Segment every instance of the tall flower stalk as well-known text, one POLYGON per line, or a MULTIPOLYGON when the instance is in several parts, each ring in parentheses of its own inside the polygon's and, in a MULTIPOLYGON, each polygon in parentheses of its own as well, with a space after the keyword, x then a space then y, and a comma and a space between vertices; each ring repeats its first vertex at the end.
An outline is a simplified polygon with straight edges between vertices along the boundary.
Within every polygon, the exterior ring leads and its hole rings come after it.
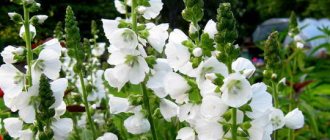
POLYGON ((25 40, 27 52, 26 56, 27 66, 28 66, 27 73, 27 85, 28 87, 32 86, 32 62, 33 58, 31 43, 30 23, 29 7, 28 9, 27 5, 27 2, 23 2, 24 17, 24 21, 23 23, 25 30, 25 40))
POLYGON ((69 6, 66 11, 65 26, 66 37, 66 41, 68 49, 68 54, 72 56, 72 57, 76 59, 76 63, 74 67, 74 71, 79 77, 83 98, 83 104, 84 104, 87 115, 87 117, 88 123, 91 129, 93 134, 93 138, 96 139, 96 131, 94 123, 92 119, 92 116, 87 98, 88 95, 84 79, 84 75, 82 70, 83 66, 84 53, 82 48, 80 46, 80 38, 79 29, 77 25, 78 24, 75 17, 71 7, 69 6))

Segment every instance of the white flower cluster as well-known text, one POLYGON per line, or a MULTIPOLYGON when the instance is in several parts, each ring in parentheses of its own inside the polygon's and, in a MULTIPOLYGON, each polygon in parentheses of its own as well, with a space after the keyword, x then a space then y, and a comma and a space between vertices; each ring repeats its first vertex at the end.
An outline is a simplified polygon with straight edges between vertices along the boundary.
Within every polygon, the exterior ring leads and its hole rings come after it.
MULTIPOLYGON (((55 139, 65 139, 73 128, 73 123, 71 119, 67 118, 60 118, 66 112, 66 106, 63 100, 65 90, 67 89, 68 83, 66 78, 59 78, 59 74, 61 67, 61 63, 60 59, 62 47, 57 39, 53 39, 41 45, 42 49, 39 54, 38 58, 32 63, 32 77, 33 81, 31 86, 27 87, 25 82, 27 81, 27 74, 22 72, 15 67, 12 63, 16 61, 5 61, 6 64, 0 65, 0 86, 4 93, 4 104, 13 112, 18 111, 19 118, 7 118, 3 120, 5 128, 11 137, 22 139, 33 139, 33 133, 31 129, 23 129, 25 124, 31 124, 36 123, 36 109, 39 105, 36 100, 39 95, 39 80, 42 73, 52 80, 50 84, 53 95, 55 98, 55 103, 51 105, 50 109, 55 109, 55 115, 51 127, 53 130, 55 139)), ((16 48, 12 46, 7 46, 1 54, 7 60, 13 57, 14 54, 21 55, 23 54, 21 48, 16 48)))

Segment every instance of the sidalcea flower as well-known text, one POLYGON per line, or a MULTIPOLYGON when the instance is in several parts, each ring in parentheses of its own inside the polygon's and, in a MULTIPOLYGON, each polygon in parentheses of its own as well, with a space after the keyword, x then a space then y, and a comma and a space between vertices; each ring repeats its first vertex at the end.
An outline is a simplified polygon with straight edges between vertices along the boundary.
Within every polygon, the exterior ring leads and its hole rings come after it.
POLYGON ((243 74, 244 76, 248 78, 252 76, 254 73, 256 69, 255 67, 250 60, 247 59, 242 57, 239 57, 239 58, 235 60, 232 64, 232 69, 236 72, 243 74))
POLYGON ((163 4, 161 0, 149 0, 149 2, 150 6, 148 7, 143 6, 139 6, 138 9, 139 13, 141 13, 144 18, 150 20, 148 19, 153 19, 157 17, 162 9, 163 8, 163 4))
POLYGON ((127 112, 129 108, 130 104, 127 98, 116 97, 114 96, 110 96, 109 99, 110 113, 113 114, 118 114, 123 112, 127 112))
POLYGON ((154 67, 153 71, 154 71, 153 75, 150 77, 146 85, 146 86, 154 91, 154 94, 160 98, 163 98, 167 96, 169 94, 165 92, 164 83, 164 79, 167 74, 172 71, 171 67, 169 66, 167 61, 168 60, 159 58, 159 59, 156 60, 156 64, 152 67, 154 67))
POLYGON ((176 139, 183 140, 195 140, 196 135, 194 131, 191 127, 183 127, 185 128, 181 128, 178 132, 177 137, 176 135, 176 139))
POLYGON ((301 111, 297 108, 293 110, 288 113, 285 117, 285 126, 292 129, 298 129, 303 127, 304 123, 304 117, 301 111))
POLYGON ((203 32, 208 34, 211 39, 214 39, 214 35, 218 33, 217 29, 216 28, 216 24, 212 19, 208 21, 204 28, 204 31, 203 32))
MULTIPOLYGON (((16 96, 20 93, 22 92, 25 82, 25 75, 13 66, 14 65, 8 64, 4 64, 0 66, 0 86, 4 93, 5 93, 4 98, 11 98, 16 96)), ((13 109, 12 111, 14 111, 13 109)))
MULTIPOLYGON (((31 24, 29 25, 30 29, 30 33, 31 41, 36 35, 36 28, 32 25, 31 24)), ((23 24, 20 29, 20 31, 19 36, 24 39, 25 37, 25 28, 23 24)))
POLYGON ((138 43, 138 38, 135 32, 130 29, 126 28, 116 29, 111 35, 113 35, 109 38, 108 38, 111 45, 115 46, 120 49, 135 49, 137 47, 138 43))
POLYGON ((116 10, 120 13, 122 14, 126 14, 127 10, 126 12, 126 5, 124 4, 125 3, 119 0, 115 0, 114 2, 116 10))
POLYGON ((218 96, 214 95, 206 95, 208 96, 204 96, 204 98, 203 98, 200 110, 202 116, 207 119, 212 120, 217 120, 227 111, 228 107, 228 106, 224 104, 222 100, 218 96))
POLYGON ((160 111, 165 120, 170 121, 171 118, 177 116, 178 112, 178 108, 179 109, 177 105, 173 102, 169 100, 165 99, 161 99, 160 106, 160 111))
POLYGON ((72 130, 73 130, 73 121, 71 119, 67 118, 61 118, 61 119, 53 121, 51 127, 54 133, 54 139, 57 140, 62 140, 67 138, 72 130))
POLYGON ((195 128, 196 131, 198 135, 198 139, 203 140, 218 140, 223 138, 224 132, 221 124, 217 122, 201 121, 200 121, 195 128))
POLYGON ((246 80, 244 76, 238 73, 233 73, 224 79, 224 83, 221 88, 222 93, 222 99, 226 105, 237 108, 245 104, 251 99, 252 95, 252 89, 250 84, 248 80, 246 80))
POLYGON ((16 118, 7 118, 3 120, 4 124, 4 127, 8 133, 12 138, 16 138, 24 140, 32 140, 33 138, 33 134, 32 130, 28 129, 23 130, 23 123, 20 119, 16 118))
POLYGON ((59 73, 61 69, 61 63, 60 59, 61 53, 61 46, 57 39, 56 39, 48 41, 44 44, 44 48, 40 53, 38 58, 34 64, 33 65, 32 75, 34 80, 35 81, 39 81, 40 75, 43 73, 50 79, 54 80, 58 78, 59 77, 59 73))
POLYGON ((185 103, 187 104, 184 104, 179 107, 179 112, 178 117, 180 121, 181 122, 185 121, 187 122, 191 125, 196 125, 196 124, 200 118, 201 117, 200 112, 200 105, 196 105, 189 103, 185 103))
POLYGON ((24 49, 20 47, 17 48, 12 46, 7 46, 7 48, 6 46, 2 52, 1 51, 1 55, 3 59, 3 60, 6 64, 10 64, 15 63, 18 61, 16 60, 15 59, 15 55, 22 55, 24 51, 24 49))
POLYGON ((285 124, 284 116, 283 112, 279 109, 273 108, 271 112, 270 113, 270 121, 273 127, 273 130, 276 130, 282 128, 285 124))
POLYGON ((114 66, 116 67, 107 69, 104 74, 106 79, 112 87, 116 87, 119 91, 128 81, 133 84, 138 84, 143 81, 147 72, 149 72, 149 68, 145 59, 141 56, 141 52, 140 52, 136 50, 118 50, 113 52, 112 53, 109 58, 108 61, 109 64, 116 65, 114 66))
POLYGON ((272 96, 267 92, 267 86, 263 83, 257 83, 252 85, 252 93, 253 91, 252 99, 249 105, 251 106, 252 112, 247 112, 247 116, 251 118, 258 118, 263 115, 266 111, 273 108, 272 100, 272 96))
POLYGON ((226 66, 226 65, 221 62, 220 62, 214 57, 209 57, 205 62, 201 62, 196 71, 196 81, 198 86, 201 91, 202 96, 212 93, 214 93, 216 88, 216 85, 212 83, 215 78, 216 80, 216 74, 219 74, 223 76, 223 77, 227 77, 228 75, 228 70, 226 66))
POLYGON ((189 76, 194 76, 194 70, 190 61, 190 55, 191 55, 187 47, 186 47, 181 43, 184 41, 188 39, 188 38, 182 31, 178 29, 174 29, 170 34, 169 37, 169 41, 166 45, 165 51, 166 57, 168 60, 169 65, 176 71, 180 71, 180 72, 189 76))
POLYGON ((49 17, 46 15, 36 15, 37 20, 38 18, 38 23, 40 24, 44 23, 44 21, 49 17))
POLYGON ((118 29, 119 22, 120 21, 116 20, 103 19, 101 20, 103 24, 103 28, 105 35, 106 36, 108 40, 112 37, 113 37, 112 35, 114 32, 115 31, 118 29))
POLYGON ((103 42, 101 43, 97 43, 97 45, 96 46, 92 48, 92 55, 96 56, 97 57, 101 56, 104 52, 105 50, 105 45, 107 45, 103 42))
POLYGON ((149 119, 144 118, 144 115, 140 112, 138 112, 133 115, 129 117, 124 121, 124 125, 127 131, 132 134, 141 134, 146 132, 150 130, 150 124, 148 120, 149 119))
POLYGON ((185 79, 180 75, 176 73, 172 72, 169 72, 164 79, 164 88, 166 93, 169 94, 172 99, 175 99, 175 102, 181 104, 188 101, 188 95, 187 93, 190 88, 190 87, 185 79))
POLYGON ((110 132, 106 132, 105 134, 97 138, 96 140, 118 140, 118 139, 117 135, 114 134, 110 132))
POLYGON ((169 24, 165 24, 155 25, 152 23, 148 23, 147 26, 148 29, 149 27, 149 34, 147 38, 148 41, 153 48, 160 53, 162 53, 163 49, 165 45, 166 40, 167 40, 169 35, 167 31, 169 27, 169 24))

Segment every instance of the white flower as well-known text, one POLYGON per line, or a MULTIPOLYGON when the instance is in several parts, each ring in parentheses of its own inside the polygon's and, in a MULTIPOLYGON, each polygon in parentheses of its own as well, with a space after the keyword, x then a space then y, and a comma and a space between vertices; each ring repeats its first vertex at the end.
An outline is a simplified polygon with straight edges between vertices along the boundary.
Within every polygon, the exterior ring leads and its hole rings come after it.
POLYGON ((44 23, 44 21, 49 17, 46 15, 36 15, 37 20, 38 18, 38 23, 40 24, 44 23))
POLYGON ((202 102, 200 110, 202 116, 207 119, 212 120, 217 120, 227 111, 228 107, 228 106, 224 104, 222 100, 217 96, 213 95, 206 95, 208 96, 204 96, 204 99, 203 97, 202 102))
MULTIPOLYGON (((162 9, 163 5, 162 1, 160 0, 149 0, 150 7, 144 7, 143 5, 143 10, 140 10, 140 12, 142 12, 144 18, 150 20, 148 19, 153 19, 157 17, 162 9)), ((139 7, 141 7, 140 5, 139 7)))
MULTIPOLYGON (((10 64, 2 64, 0 68, 0 86, 4 93, 4 98, 9 97, 14 97, 21 93, 25 83, 25 77, 23 73, 22 73, 12 65, 10 64)), ((13 109, 12 111, 14 111, 13 109)))
POLYGON ((21 131, 23 127, 23 123, 20 119, 16 118, 7 118, 3 120, 4 124, 4 127, 10 136, 14 138, 19 138, 21 134, 20 135, 20 131, 21 131))
POLYGON ((293 110, 288 113, 285 117, 285 126, 287 126, 289 128, 294 129, 298 129, 303 127, 304 123, 304 117, 301 111, 297 108, 293 110))
POLYGON ((165 45, 166 40, 167 40, 169 35, 167 31, 169 27, 169 24, 161 24, 156 26, 151 23, 150 23, 146 25, 149 26, 147 25, 151 26, 149 30, 149 34, 147 38, 148 41, 153 48, 160 53, 162 53, 163 49, 165 45))
MULTIPOLYGON (((30 30, 30 34, 31 40, 36 36, 36 28, 32 25, 30 24, 29 26, 30 30)), ((24 39, 25 37, 25 28, 23 24, 20 29, 20 31, 19 36, 24 39)))
POLYGON ((3 60, 6 64, 10 64, 15 63, 17 62, 14 57, 15 57, 16 47, 11 46, 7 46, 7 48, 6 46, 2 52, 1 51, 1 55, 3 59, 3 60))
POLYGON ((127 112, 129 108, 130 104, 127 98, 116 97, 114 96, 110 96, 109 99, 110 113, 113 114, 118 114, 123 112, 127 112))
POLYGON ((153 66, 154 68, 155 73, 150 77, 146 85, 146 86, 154 91, 155 95, 156 95, 160 98, 163 98, 167 96, 168 95, 165 91, 164 84, 164 79, 167 74, 172 71, 171 67, 169 66, 167 60, 165 59, 160 59, 160 58, 156 60, 156 64, 153 66))
POLYGON ((115 65, 115 66, 116 67, 107 69, 104 74, 106 79, 112 87, 116 87, 119 91, 128 81, 133 84, 138 84, 143 81, 147 72, 149 72, 149 68, 147 63, 143 57, 142 57, 140 52, 136 50, 132 50, 128 51, 119 50, 112 53, 108 60, 109 65, 110 64, 115 65))
POLYGON ((201 48, 199 47, 198 47, 193 50, 193 54, 195 57, 199 57, 202 56, 203 52, 201 48))
POLYGON ((200 117, 200 105, 194 105, 190 103, 185 103, 187 104, 184 104, 179 107, 179 112, 178 117, 181 123, 182 122, 184 121, 189 122, 190 125, 195 125, 198 119, 199 121, 200 117))
POLYGON ((297 48, 301 48, 300 49, 304 48, 304 44, 301 42, 296 42, 296 44, 297 48))
POLYGON ((103 28, 105 35, 106 36, 108 40, 113 36, 111 35, 115 32, 114 31, 118 29, 119 21, 115 20, 101 19, 101 20, 103 24, 103 28))
POLYGON ((105 134, 97 138, 96 140, 118 140, 118 137, 114 134, 110 132, 106 132, 105 134))
POLYGON ((183 140, 195 140, 196 135, 195 134, 194 130, 192 128, 188 127, 183 127, 185 128, 181 128, 178 132, 177 137, 176 135, 176 139, 183 140))
POLYGON ((273 130, 276 130, 281 128, 285 125, 285 121, 283 112, 279 109, 273 108, 270 114, 270 121, 273 127, 273 130))
POLYGON ((224 134, 224 132, 221 124, 217 122, 212 122, 202 121, 196 124, 198 125, 195 128, 198 135, 198 139, 203 140, 217 140, 222 139, 222 137, 224 134))
POLYGON ((56 108, 55 109, 55 114, 54 118, 56 119, 60 119, 60 118, 66 111, 66 105, 64 101, 61 102, 63 103, 59 104, 61 105, 56 108))
POLYGON ((93 55, 97 57, 101 56, 104 52, 105 50, 105 45, 107 44, 103 43, 98 43, 97 46, 93 47, 92 52, 93 55))
POLYGON ((222 98, 223 100, 226 105, 237 108, 245 104, 251 99, 252 95, 252 89, 250 84, 245 78, 245 77, 238 73, 233 73, 224 79, 224 83, 222 87, 221 88, 222 93, 223 91, 222 98))
POLYGON ((14 16, 19 15, 18 13, 14 12, 9 12, 8 15, 9 16, 12 21, 14 17, 14 16))
POLYGON ((193 34, 197 32, 198 32, 198 30, 196 26, 192 23, 190 23, 189 28, 189 34, 193 34))
POLYGON ((174 29, 173 32, 170 33, 169 40, 168 44, 166 45, 165 52, 166 56, 168 60, 169 65, 176 71, 180 71, 181 73, 186 74, 189 76, 193 76, 194 75, 194 71, 192 67, 192 63, 190 61, 190 53, 188 49, 188 48, 183 45, 182 46, 182 42, 188 39, 188 38, 182 31, 178 29, 174 29))
POLYGON ((63 119, 56 120, 53 122, 52 123, 51 127, 54 133, 54 139, 57 140, 61 140, 66 139, 69 135, 69 134, 73 129, 73 121, 71 119, 67 118, 61 118, 63 119))
POLYGON ((212 39, 214 39, 214 35, 218 33, 217 29, 216 28, 216 24, 212 19, 208 21, 204 28, 204 33, 210 34, 209 35, 209 37, 212 39))
POLYGON ((215 76, 216 78, 215 74, 220 74, 225 77, 228 76, 228 70, 226 66, 226 65, 221 62, 220 62, 214 57, 209 57, 205 62, 201 62, 196 71, 196 79, 198 86, 201 90, 201 92, 202 96, 206 95, 210 93, 214 93, 216 86, 212 83, 214 79, 215 76))
POLYGON ((124 125, 128 132, 132 134, 141 134, 146 132, 150 130, 150 125, 149 121, 145 118, 144 117, 142 113, 137 113, 129 117, 124 121, 124 125))
POLYGON ((124 3, 118 0, 116 0, 114 1, 115 7, 116 9, 119 13, 124 14, 127 12, 126 9, 126 7, 124 3))
POLYGON ((232 68, 235 72, 239 72, 243 74, 244 76, 248 78, 252 76, 256 69, 255 67, 250 60, 247 59, 242 57, 240 57, 236 59, 232 64, 232 68))
POLYGON ((177 105, 171 101, 166 99, 161 99, 160 106, 160 111, 165 120, 170 121, 171 118, 176 116, 178 113, 178 109, 179 109, 177 105))
POLYGON ((188 94, 186 94, 190 87, 187 82, 183 77, 178 74, 173 72, 169 72, 164 79, 164 88, 166 93, 169 94, 172 99, 175 99, 176 103, 182 104, 182 103, 187 101, 188 99, 188 94))
POLYGON ((108 38, 111 45, 113 45, 119 48, 120 49, 135 49, 137 47, 138 43, 138 38, 135 32, 130 29, 126 28, 121 28, 116 30, 112 33, 110 38, 108 38))
POLYGON ((247 112, 247 116, 248 116, 251 118, 257 118, 261 116, 268 110, 272 108, 273 108, 272 100, 272 96, 267 92, 267 86, 263 83, 257 83, 252 85, 252 90, 253 92, 252 99, 249 105, 251 106, 252 112, 247 112))
POLYGON ((51 87, 52 92, 53 90, 53 95, 55 98, 55 103, 49 108, 56 108, 60 106, 62 104, 65 91, 67 89, 68 85, 68 80, 65 78, 62 78, 58 79, 50 83, 51 87))

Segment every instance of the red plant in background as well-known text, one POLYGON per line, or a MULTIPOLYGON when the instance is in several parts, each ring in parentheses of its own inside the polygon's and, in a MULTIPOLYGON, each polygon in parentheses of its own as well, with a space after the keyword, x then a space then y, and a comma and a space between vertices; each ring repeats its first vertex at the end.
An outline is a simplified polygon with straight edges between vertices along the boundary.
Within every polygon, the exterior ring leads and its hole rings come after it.
MULTIPOLYGON (((4 94, 4 93, 0 87, 0 98, 2 98, 4 94)), ((2 140, 1 138, 0 140, 2 140)))
POLYGON ((3 137, 0 133, 0 140, 3 140, 3 137))

